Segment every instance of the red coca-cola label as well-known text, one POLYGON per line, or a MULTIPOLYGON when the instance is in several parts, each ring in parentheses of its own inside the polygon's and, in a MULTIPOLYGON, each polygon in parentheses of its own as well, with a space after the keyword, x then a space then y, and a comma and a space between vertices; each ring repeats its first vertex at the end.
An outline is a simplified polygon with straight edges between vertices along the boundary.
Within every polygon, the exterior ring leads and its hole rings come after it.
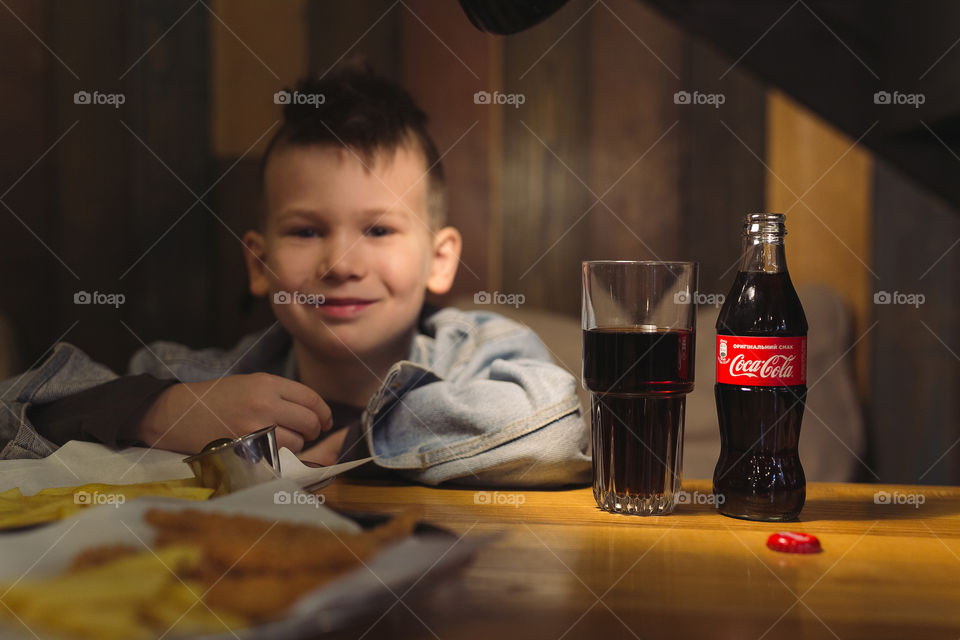
POLYGON ((806 337, 750 337, 717 335, 717 383, 749 386, 793 386, 806 384, 806 337))

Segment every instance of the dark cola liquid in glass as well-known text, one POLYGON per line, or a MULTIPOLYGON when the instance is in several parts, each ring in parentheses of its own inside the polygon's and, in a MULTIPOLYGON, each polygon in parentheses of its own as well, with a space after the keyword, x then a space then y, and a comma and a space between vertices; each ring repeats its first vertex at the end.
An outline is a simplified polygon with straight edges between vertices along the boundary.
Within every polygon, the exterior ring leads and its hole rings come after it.
POLYGON ((807 323, 801 304, 786 269, 783 247, 784 217, 777 214, 755 214, 747 218, 743 263, 717 321, 717 381, 715 392, 721 439, 721 450, 713 481, 719 511, 724 515, 751 520, 780 521, 796 519, 805 501, 805 477, 797 451, 806 395, 805 366, 807 323))
POLYGON ((693 390, 694 344, 692 331, 672 331, 628 327, 591 329, 583 332, 583 380, 591 395, 595 498, 606 510, 633 513, 655 513, 672 508, 673 494, 680 488, 685 394, 693 390))

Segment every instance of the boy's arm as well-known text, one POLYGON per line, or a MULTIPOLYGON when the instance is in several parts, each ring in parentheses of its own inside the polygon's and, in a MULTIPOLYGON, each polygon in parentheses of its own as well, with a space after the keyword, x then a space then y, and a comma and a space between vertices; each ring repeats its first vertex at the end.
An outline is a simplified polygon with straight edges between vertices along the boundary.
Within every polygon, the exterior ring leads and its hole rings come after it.
POLYGON ((168 388, 177 383, 177 379, 164 379, 172 372, 151 370, 150 375, 120 376, 105 366, 94 361, 81 350, 65 341, 54 346, 53 353, 38 366, 0 384, 0 459, 37 458, 46 456, 71 439, 95 440, 112 446, 141 440, 137 431, 138 423, 153 401, 168 388))
POLYGON ((117 375, 108 368, 92 360, 79 349, 68 343, 63 342, 55 345, 52 354, 37 367, 0 383, 0 459, 37 458, 44 457, 56 451, 57 445, 42 429, 38 429, 30 420, 29 413, 32 408, 49 404, 116 379, 117 375))
POLYGON ((493 314, 472 314, 443 311, 448 315, 439 318, 436 338, 418 337, 422 342, 414 351, 418 363, 406 361, 395 365, 378 393, 371 399, 366 417, 368 447, 380 466, 394 469, 412 479, 429 484, 451 482, 488 486, 552 486, 588 482, 590 471, 589 439, 576 392, 576 380, 563 369, 551 363, 547 349, 531 330, 493 314))
POLYGON ((135 443, 143 444, 137 429, 145 414, 160 394, 178 381, 169 379, 159 379, 146 374, 125 376, 49 403, 31 406, 27 409, 26 416, 36 429, 55 444, 61 446, 70 440, 83 440, 100 442, 109 446, 116 446, 135 443))
MULTIPOLYGON (((47 457, 70 438, 95 439, 110 445, 138 442, 193 454, 213 438, 238 436, 269 424, 282 424, 277 432, 278 444, 299 452, 305 441, 316 439, 321 431, 332 428, 329 409, 317 394, 300 383, 270 374, 227 375, 229 367, 239 359, 232 354, 209 350, 195 352, 173 343, 155 343, 134 354, 129 374, 122 378, 68 343, 59 343, 50 357, 35 369, 0 384, 0 459, 47 457), (199 382, 180 382, 185 377, 199 382)), ((258 343, 259 337, 246 338, 237 346, 248 352, 250 342, 258 343)))

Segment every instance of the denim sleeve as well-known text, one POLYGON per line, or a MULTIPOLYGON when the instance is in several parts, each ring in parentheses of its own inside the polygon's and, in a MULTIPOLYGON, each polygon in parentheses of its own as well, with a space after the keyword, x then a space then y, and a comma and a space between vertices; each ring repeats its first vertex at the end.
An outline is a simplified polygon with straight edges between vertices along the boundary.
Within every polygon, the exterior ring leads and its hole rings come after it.
MULTIPOLYGON (((32 424, 28 410, 48 405, 118 379, 118 375, 107 367, 96 362, 75 346, 63 341, 55 346, 52 353, 37 367, 0 383, 0 459, 35 458, 45 457, 57 449, 56 441, 61 440, 52 424, 32 424), (44 431, 51 426, 51 432, 44 431)), ((207 349, 194 351, 185 346, 169 342, 156 342, 137 351, 131 360, 127 376, 147 374, 168 384, 173 380, 188 382, 210 379, 233 372, 243 373, 257 371, 278 372, 282 357, 289 349, 289 338, 275 325, 271 329, 244 337, 232 350, 207 349)))
POLYGON ((447 482, 490 487, 546 487, 588 482, 590 471, 589 439, 576 392, 576 379, 552 362, 540 340, 530 330, 498 317, 474 326, 440 329, 436 338, 418 337, 423 343, 414 353, 422 362, 404 361, 393 366, 380 390, 369 402, 365 416, 368 447, 380 466, 396 470, 408 478, 431 485, 447 482))
POLYGON ((117 375, 107 367, 94 361, 79 349, 68 343, 58 343, 51 354, 37 367, 0 384, 0 459, 41 458, 54 452, 58 446, 43 431, 32 424, 27 415, 28 409, 33 406, 48 404, 115 379, 117 375))
POLYGON ((121 377, 55 401, 31 406, 26 415, 38 431, 44 434, 47 439, 60 446, 71 440, 83 440, 97 442, 113 447, 135 444, 146 446, 135 437, 134 432, 144 416, 159 395, 173 384, 175 380, 161 380, 146 374, 121 377))

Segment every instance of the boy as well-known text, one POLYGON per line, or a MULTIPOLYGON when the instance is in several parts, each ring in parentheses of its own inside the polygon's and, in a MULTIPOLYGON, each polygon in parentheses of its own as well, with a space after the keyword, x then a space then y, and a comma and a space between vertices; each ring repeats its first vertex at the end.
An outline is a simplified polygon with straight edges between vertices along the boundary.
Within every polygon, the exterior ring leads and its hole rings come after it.
POLYGON ((344 69, 316 82, 301 82, 296 93, 324 98, 287 103, 283 124, 265 152, 262 167, 262 214, 258 229, 243 237, 251 293, 268 298, 278 322, 264 332, 245 338, 231 350, 193 350, 171 343, 155 343, 133 355, 127 377, 119 378, 65 342, 40 367, 0 386, 0 396, 10 409, 0 420, 0 458, 44 456, 70 438, 94 439, 111 445, 136 443, 192 454, 217 437, 234 437, 275 422, 279 441, 306 460, 326 464, 372 454, 378 465, 429 485, 449 481, 496 486, 552 486, 589 480, 587 436, 572 377, 551 362, 541 341, 530 331, 495 314, 434 308, 424 303, 425 293, 444 294, 451 288, 460 257, 461 237, 445 224, 444 179, 437 151, 426 130, 426 118, 406 92, 363 69, 344 69))

